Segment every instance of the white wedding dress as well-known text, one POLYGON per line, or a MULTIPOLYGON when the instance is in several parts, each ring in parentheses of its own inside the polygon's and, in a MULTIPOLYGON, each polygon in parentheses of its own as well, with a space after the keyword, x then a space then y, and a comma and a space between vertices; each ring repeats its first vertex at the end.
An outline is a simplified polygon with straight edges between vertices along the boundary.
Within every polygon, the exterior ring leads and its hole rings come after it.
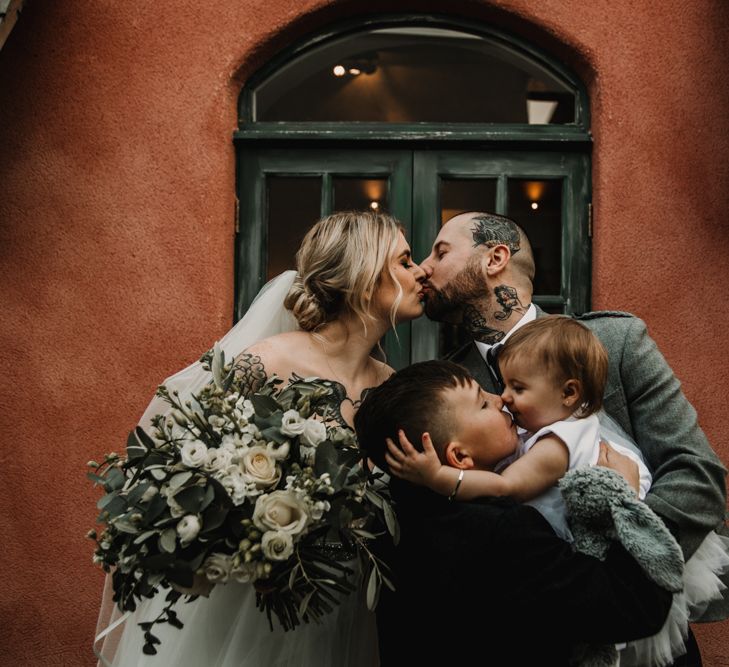
MULTIPOLYGON (((155 656, 143 654, 144 634, 138 623, 154 620, 163 609, 168 588, 161 590, 154 598, 141 601, 133 613, 122 614, 112 603, 111 577, 107 576, 94 649, 101 667, 373 667, 379 664, 375 614, 367 608, 361 588, 342 599, 341 603, 319 623, 303 623, 293 630, 284 631, 274 616, 272 631, 266 614, 256 607, 255 591, 252 585, 233 582, 215 586, 208 598, 200 597, 188 603, 182 597, 173 607, 184 626, 180 630, 165 623, 153 626, 152 633, 160 639, 155 656)), ((269 336, 298 328, 291 314, 282 307, 296 272, 289 271, 269 282, 261 291, 245 316, 219 343, 227 359, 234 357, 257 341, 269 336)), ((170 390, 177 389, 182 397, 194 393, 209 381, 210 377, 198 361, 164 382, 170 390)), ((166 413, 170 408, 162 399, 155 397, 140 420, 141 427, 147 427, 153 415, 166 413)))

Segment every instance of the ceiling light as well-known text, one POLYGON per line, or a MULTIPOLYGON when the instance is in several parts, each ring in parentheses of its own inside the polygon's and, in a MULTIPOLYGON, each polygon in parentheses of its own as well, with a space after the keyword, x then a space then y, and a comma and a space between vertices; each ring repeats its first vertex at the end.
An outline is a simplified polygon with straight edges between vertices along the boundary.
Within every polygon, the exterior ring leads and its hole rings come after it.
POLYGON ((333 74, 338 77, 345 76, 343 75, 347 72, 344 66, 340 65, 336 65, 333 69, 333 74))

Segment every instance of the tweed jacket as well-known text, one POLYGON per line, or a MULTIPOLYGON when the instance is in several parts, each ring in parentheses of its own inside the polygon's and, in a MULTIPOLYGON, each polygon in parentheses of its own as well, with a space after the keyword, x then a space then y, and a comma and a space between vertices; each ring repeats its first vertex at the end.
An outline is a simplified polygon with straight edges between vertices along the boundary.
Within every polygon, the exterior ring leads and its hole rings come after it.
MULTIPOLYGON (((647 504, 661 517, 678 540, 687 560, 694 552, 709 531, 716 529, 727 535, 725 522, 726 502, 726 470, 712 449, 698 423, 696 412, 682 392, 679 381, 649 335, 643 321, 628 313, 608 311, 586 313, 576 318, 596 334, 608 351, 609 367, 603 407, 635 441, 643 453, 653 474, 653 485, 646 499, 647 504)), ((494 386, 488 368, 475 344, 471 342, 454 352, 449 358, 467 368, 483 388, 493 392, 494 386)), ((725 598, 709 606, 701 621, 719 620, 729 617, 729 594, 725 598)), ((546 314, 537 307, 537 318, 546 314)), ((729 573, 723 578, 729 587, 729 573)))

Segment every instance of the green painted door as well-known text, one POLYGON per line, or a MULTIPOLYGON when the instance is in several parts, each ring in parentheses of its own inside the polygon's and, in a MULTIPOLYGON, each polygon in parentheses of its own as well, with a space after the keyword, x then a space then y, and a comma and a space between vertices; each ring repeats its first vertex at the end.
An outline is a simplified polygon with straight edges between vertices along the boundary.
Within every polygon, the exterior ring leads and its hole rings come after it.
MULTIPOLYGON (((440 225, 452 215, 469 210, 487 210, 509 215, 525 228, 534 246, 538 272, 535 282, 535 301, 552 312, 579 312, 589 308, 589 155, 582 153, 521 151, 447 150, 440 147, 364 148, 343 144, 341 148, 265 148, 249 145, 240 147, 238 181, 240 207, 238 232, 236 318, 242 314, 264 282, 286 268, 293 268, 294 253, 307 229, 316 219, 334 210, 372 207, 392 214, 402 221, 417 261, 427 256, 440 225)), ((462 341, 454 328, 438 325, 424 319, 398 327, 397 336, 389 334, 384 344, 388 362, 398 369, 412 361, 440 357, 462 341)))

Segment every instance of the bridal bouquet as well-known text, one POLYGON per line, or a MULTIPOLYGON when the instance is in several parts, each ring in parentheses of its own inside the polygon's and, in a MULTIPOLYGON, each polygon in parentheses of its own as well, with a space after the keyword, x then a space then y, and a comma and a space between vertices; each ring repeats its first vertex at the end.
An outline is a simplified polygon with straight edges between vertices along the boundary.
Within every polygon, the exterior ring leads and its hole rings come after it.
POLYGON ((297 379, 283 389, 277 377, 270 378, 251 396, 245 374, 216 347, 202 358, 213 381, 186 401, 162 385, 157 392, 170 406, 168 413, 154 417, 150 434, 138 427, 128 438, 126 456, 107 455, 102 463, 90 462, 89 477, 107 492, 98 502, 103 530, 88 533, 96 541, 95 562, 112 574, 115 601, 122 611, 134 611, 137 600, 155 595, 160 587, 169 588, 166 607, 158 618, 141 624, 145 634, 144 652, 154 654, 159 640, 152 633, 153 624, 163 622, 183 627, 173 608, 180 596, 207 593, 213 585, 234 581, 255 585, 258 605, 271 621, 274 613, 285 629, 320 618, 337 604, 341 595, 354 591, 359 572, 364 573, 369 607, 375 607, 381 583, 391 587, 386 566, 370 551, 370 541, 386 527, 396 539, 397 523, 387 498, 371 486, 372 479, 351 431, 333 421, 335 401, 331 384, 317 378, 297 379))

